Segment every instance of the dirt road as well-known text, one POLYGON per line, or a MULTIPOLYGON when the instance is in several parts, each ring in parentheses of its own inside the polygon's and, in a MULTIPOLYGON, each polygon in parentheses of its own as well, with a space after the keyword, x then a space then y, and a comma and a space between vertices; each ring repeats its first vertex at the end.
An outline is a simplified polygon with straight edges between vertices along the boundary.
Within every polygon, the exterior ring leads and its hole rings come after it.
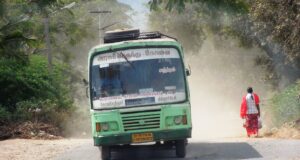
POLYGON ((10 139, 8 140, 0 141, 0 160, 43 160, 50 159, 57 156, 57 155, 62 154, 66 151, 74 149, 77 146, 84 145, 90 142, 88 140, 78 139, 70 139, 48 140, 41 140, 19 139, 10 139))
MULTIPOLYGON (((190 159, 217 160, 225 160, 248 159, 266 159, 273 160, 277 159, 284 160, 300 160, 300 140, 290 140, 268 139, 263 138, 257 139, 235 138, 228 138, 224 139, 220 139, 201 141, 200 142, 192 141, 190 143, 187 147, 187 153, 186 160, 190 159)), ((176 158, 174 151, 152 150, 148 148, 141 147, 140 149, 130 150, 122 151, 124 152, 113 153, 113 159, 126 159, 130 160, 137 159, 162 159, 167 160, 176 158)), ((55 160, 79 160, 83 159, 94 160, 100 160, 100 152, 98 148, 92 146, 91 141, 87 141, 87 143, 77 147, 56 157, 55 160)))
MULTIPOLYGON (((220 138, 216 139, 197 141, 190 140, 189 144, 187 147, 187 155, 185 159, 214 160, 226 160, 249 159, 263 159, 272 160, 276 159, 281 160, 300 160, 300 140, 273 139, 265 138, 250 139, 244 138, 220 138)), ((39 140, 31 140, 16 139, 12 140, 0 141, 0 160, 40 160, 44 159, 63 160, 100 160, 100 152, 98 148, 93 146, 93 143, 91 139, 67 139, 47 141, 39 140)), ((162 159, 166 160, 175 158, 175 153, 171 150, 160 150, 141 147, 138 149, 133 150, 131 149, 113 154, 113 159, 126 159, 130 160, 139 159, 162 159)))

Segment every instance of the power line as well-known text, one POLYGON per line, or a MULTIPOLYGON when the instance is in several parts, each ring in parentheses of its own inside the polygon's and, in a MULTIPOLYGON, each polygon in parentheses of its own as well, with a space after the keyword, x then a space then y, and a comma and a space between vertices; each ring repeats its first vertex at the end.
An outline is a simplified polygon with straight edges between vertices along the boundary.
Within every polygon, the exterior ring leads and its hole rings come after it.
POLYGON ((100 15, 98 16, 99 24, 99 29, 98 27, 99 33, 99 41, 101 44, 101 14, 104 14, 111 13, 111 11, 105 10, 99 10, 101 9, 98 10, 90 11, 90 13, 96 14, 100 15))

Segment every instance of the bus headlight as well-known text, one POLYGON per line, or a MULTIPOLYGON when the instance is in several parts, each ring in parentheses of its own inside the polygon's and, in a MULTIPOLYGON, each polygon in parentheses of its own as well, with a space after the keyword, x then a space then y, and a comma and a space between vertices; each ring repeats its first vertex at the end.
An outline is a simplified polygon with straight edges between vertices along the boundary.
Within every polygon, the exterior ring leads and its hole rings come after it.
POLYGON ((111 122, 96 122, 95 129, 96 127, 96 132, 104 132, 111 131, 115 131, 119 130, 119 128, 117 122, 113 121, 111 122))
POLYGON ((104 131, 108 131, 109 129, 109 124, 107 123, 101 123, 101 129, 104 131))
POLYGON ((175 116, 174 118, 174 122, 177 126, 178 125, 182 123, 182 116, 175 116))

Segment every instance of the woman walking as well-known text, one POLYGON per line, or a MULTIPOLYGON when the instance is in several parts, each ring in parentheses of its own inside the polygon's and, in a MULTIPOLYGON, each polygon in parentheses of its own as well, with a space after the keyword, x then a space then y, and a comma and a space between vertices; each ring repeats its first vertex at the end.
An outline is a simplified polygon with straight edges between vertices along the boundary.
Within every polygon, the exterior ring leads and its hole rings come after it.
POLYGON ((247 90, 247 94, 243 97, 240 111, 240 115, 242 119, 245 119, 244 127, 245 127, 247 132, 247 136, 250 137, 252 135, 258 136, 258 130, 259 128, 258 123, 258 119, 260 116, 259 97, 257 94, 253 93, 253 91, 252 87, 248 87, 247 90))

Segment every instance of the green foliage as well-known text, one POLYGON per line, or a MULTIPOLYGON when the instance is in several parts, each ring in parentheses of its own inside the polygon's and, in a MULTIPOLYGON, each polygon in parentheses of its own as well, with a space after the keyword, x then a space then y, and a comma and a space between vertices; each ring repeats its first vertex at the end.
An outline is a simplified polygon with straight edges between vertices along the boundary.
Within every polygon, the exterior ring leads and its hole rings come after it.
MULTIPOLYGON (((234 20, 248 12, 249 7, 246 2, 238 0, 181 0, 177 1, 173 0, 165 1, 154 0, 149 2, 152 10, 150 17, 150 22, 151 28, 161 30, 166 33, 178 37, 179 39, 188 50, 197 51, 208 36, 216 38, 215 40, 224 39, 228 38, 230 36, 238 37, 238 34, 231 26, 234 20), (175 11, 172 9, 175 8, 175 11)), ((241 38, 241 42, 248 45, 247 41, 241 38)))
MULTIPOLYGON (((1 0, 0 3, 0 108, 0 126, 26 121, 50 123, 63 129, 70 128, 78 133, 83 133, 78 130, 91 130, 87 122, 82 119, 88 119, 88 112, 83 113, 75 111, 75 105, 73 101, 75 97, 81 101, 88 101, 78 88, 83 88, 80 84, 82 77, 81 75, 87 73, 81 68, 86 68, 87 62, 87 55, 82 53, 86 52, 93 46, 99 43, 99 22, 98 15, 89 13, 90 10, 106 9, 112 11, 112 14, 101 16, 101 27, 105 27, 117 23, 108 29, 129 27, 128 20, 130 19, 127 14, 131 8, 115 0, 104 1, 102 0, 92 0, 88 1, 78 0, 1 0), (47 60, 45 56, 47 49, 45 41, 45 21, 46 17, 49 21, 49 32, 51 53, 53 58, 53 62, 52 71, 49 73, 47 60), (75 1, 76 5, 71 8, 68 5, 75 1), (68 121, 70 125, 64 126, 68 121), (78 118, 82 121, 78 124, 78 118), (70 67, 72 63, 75 67, 70 67), (80 68, 80 72, 75 70, 80 68), (74 129, 75 122, 77 128, 74 129)), ((84 107, 81 103, 77 107, 84 107)))
POLYGON ((270 109, 274 116, 273 118, 274 124, 275 124, 279 126, 283 124, 284 123, 294 121, 299 119, 300 117, 300 81, 299 81, 295 84, 291 85, 288 87, 283 91, 275 95, 272 99, 271 107, 270 109))
POLYGON ((70 92, 71 88, 70 83, 70 79, 68 75, 65 71, 70 69, 66 65, 54 63, 53 68, 50 74, 47 67, 47 60, 43 56, 34 55, 30 57, 28 64, 23 64, 16 60, 12 59, 8 59, 0 58, 0 85, 2 89, 0 91, 0 105, 3 113, 8 112, 13 114, 13 120, 29 120, 33 118, 31 115, 33 110, 37 109, 41 109, 40 116, 44 122, 50 122, 55 120, 55 114, 58 113, 70 112, 73 108, 73 101, 70 92))
POLYGON ((89 18, 83 19, 80 24, 77 22, 79 15, 75 15, 70 8, 63 8, 74 1, 64 0, 39 1, 17 0, 12 1, 0 1, 0 8, 5 8, 5 10, 1 10, 0 15, 0 57, 15 58, 25 61, 28 61, 28 55, 35 54, 41 54, 45 53, 45 35, 44 31, 45 27, 44 21, 46 16, 49 20, 49 34, 53 57, 67 61, 71 60, 64 57, 71 57, 67 47, 72 46, 78 43, 83 39, 91 36, 88 32, 87 25, 91 24, 86 22, 89 21, 89 18), (58 55, 53 53, 60 53, 58 55))
MULTIPOLYGON (((150 2, 149 0, 150 8, 151 10, 155 10, 159 8, 159 5, 164 4, 165 4, 165 9, 166 9, 170 11, 174 8, 178 11, 182 13, 186 6, 186 3, 200 3, 204 5, 207 9, 213 12, 217 12, 221 10, 224 11, 228 13, 247 13, 249 9, 249 7, 247 3, 243 0, 169 0, 166 2, 167 1, 157 0, 151 0, 150 2)), ((206 12, 206 14, 208 13, 210 12, 206 12)))
POLYGON ((1 106, 0 107, 0 125, 2 121, 2 124, 4 121, 4 123, 9 121, 11 118, 11 113, 7 111, 5 107, 1 106))
POLYGON ((210 36, 214 39, 216 44, 225 39, 232 37, 239 40, 241 46, 251 47, 251 42, 248 37, 240 36, 243 29, 235 27, 236 26, 235 22, 237 21, 241 22, 242 18, 249 13, 250 5, 246 1, 242 0, 171 0, 165 1, 157 0, 149 1, 150 7, 152 11, 150 17, 150 24, 153 29, 161 28, 167 31, 167 33, 175 34, 176 37, 182 38, 183 42, 188 42, 187 44, 183 44, 193 51, 197 51, 206 38, 210 36), (163 16, 159 16, 159 14, 163 14, 163 16))
POLYGON ((126 13, 131 9, 115 0, 108 1, 96 0, 87 1, 75 0, 0 0, 0 107, 0 125, 8 123, 29 120, 50 123, 61 127, 66 118, 70 118, 75 109, 73 100, 78 91, 75 85, 81 77, 81 73, 75 71, 75 67, 70 67, 71 63, 77 67, 85 68, 87 61, 81 62, 88 56, 81 52, 87 52, 89 48, 99 42, 94 38, 98 38, 98 15, 92 15, 89 11, 98 9, 98 7, 109 8, 114 13, 107 19, 101 19, 103 27, 116 22, 121 22, 112 27, 128 27, 128 21, 129 17, 126 13), (45 25, 44 21, 47 17, 49 21, 49 34, 51 46, 51 52, 53 59, 52 71, 49 73, 47 60, 44 56, 47 50, 45 42, 45 25), (80 57, 80 63, 77 65, 73 58, 80 57), (70 9, 68 5, 75 1, 77 4, 70 9), (85 39, 89 40, 80 45, 77 45, 85 39))
POLYGON ((178 38, 178 39, 188 51, 196 51, 199 49, 203 42, 206 37, 206 35, 204 31, 205 26, 198 22, 204 19, 199 17, 197 11, 196 12, 197 5, 191 6, 193 5, 188 5, 184 13, 179 13, 175 11, 173 11, 169 12, 162 9, 163 10, 156 10, 155 12, 151 12, 150 16, 149 17, 150 26, 151 30, 158 30, 161 32, 178 38))
POLYGON ((38 1, 24 0, 4 0, 0 2, 0 57, 17 58, 28 62, 28 55, 35 54, 44 54, 47 50, 45 42, 45 26, 44 21, 46 17, 49 21, 49 34, 52 53, 54 58, 59 59, 65 62, 69 62, 73 56, 70 48, 79 43, 85 39, 96 39, 98 32, 98 15, 95 15, 88 12, 91 10, 97 10, 99 6, 107 9, 108 5, 113 12, 112 18, 101 19, 103 27, 119 21, 121 23, 114 26, 115 27, 124 27, 129 26, 126 24, 129 17, 124 13, 131 9, 127 5, 122 5, 116 1, 108 1, 94 0, 90 1, 70 0, 42 0, 38 1), (70 8, 69 4, 74 4, 75 1, 77 3, 70 8))
POLYGON ((288 58, 286 59, 296 64, 300 69, 300 26, 299 28, 300 22, 300 8, 299 1, 284 1, 262 0, 254 0, 251 6, 251 12, 250 16, 255 23, 256 30, 257 34, 261 34, 267 37, 267 41, 272 42, 278 43, 284 50, 283 54, 288 58))
POLYGON ((20 60, 26 61, 27 59, 26 55, 30 54, 30 49, 36 45, 36 39, 34 36, 26 34, 27 33, 33 31, 28 26, 32 24, 28 21, 28 18, 23 16, 18 16, 14 18, 10 18, 7 14, 3 13, 1 18, 0 16, 0 56, 3 57, 12 58, 16 58, 20 60))
POLYGON ((279 126, 286 122, 297 120, 300 118, 300 82, 293 84, 295 79, 300 78, 300 19, 300 5, 295 1, 254 0, 256 1, 214 0, 170 0, 166 1, 158 0, 152 0, 149 7, 152 11, 150 15, 150 22, 151 28, 165 32, 179 38, 186 50, 197 53, 205 39, 210 36, 218 46, 222 46, 222 40, 229 37, 237 39, 242 47, 252 47, 255 45, 265 51, 266 55, 262 55, 255 58, 255 63, 267 72, 263 80, 269 83, 276 89, 280 87, 285 89, 285 85, 290 84, 285 90, 275 95, 272 99, 272 103, 264 109, 266 113, 268 121, 272 122, 272 125, 279 126))
MULTIPOLYGON (((16 111, 14 114, 14 119, 18 121, 27 121, 42 122, 52 124, 56 126, 62 126, 63 122, 64 124, 68 118, 74 110, 74 108, 70 108, 66 109, 65 107, 62 108, 58 103, 54 101, 49 99, 44 100, 30 99, 32 100, 27 100, 19 102, 16 105, 16 111)), ((70 107, 73 104, 69 104, 70 107)))
MULTIPOLYGON (((222 45, 222 40, 230 38, 238 39, 240 47, 249 47, 257 46, 264 50, 267 56, 268 61, 259 61, 267 63, 264 64, 260 63, 267 73, 266 80, 270 81, 274 88, 285 86, 293 82, 300 77, 300 36, 299 17, 300 5, 295 1, 283 1, 263 0, 248 1, 236 0, 170 0, 166 1, 158 0, 153 0, 149 2, 152 10, 150 17, 150 22, 151 28, 165 32, 179 38, 179 39, 188 50, 197 51, 207 37, 211 37, 218 46, 222 45)), ((256 60, 263 58, 259 57, 256 60)))

